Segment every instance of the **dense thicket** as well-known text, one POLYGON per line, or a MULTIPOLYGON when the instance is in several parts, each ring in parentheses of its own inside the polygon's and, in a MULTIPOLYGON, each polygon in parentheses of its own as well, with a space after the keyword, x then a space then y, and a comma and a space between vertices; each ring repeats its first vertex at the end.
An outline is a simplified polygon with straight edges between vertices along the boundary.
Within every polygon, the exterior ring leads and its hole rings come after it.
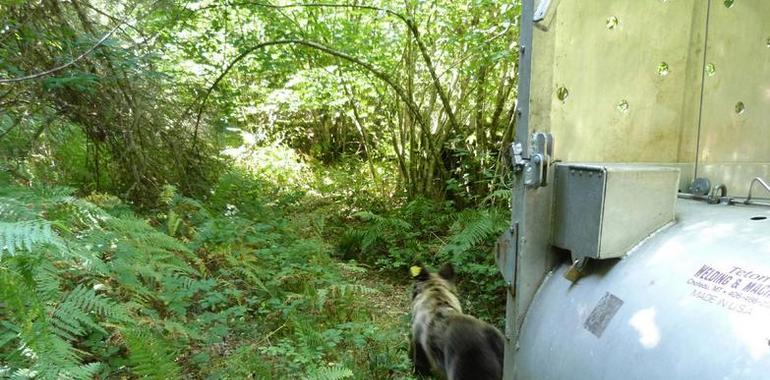
POLYGON ((474 313, 498 323, 502 316, 502 287, 490 251, 493 240, 508 224, 505 148, 513 136, 518 2, 475 0, 431 2, 416 1, 311 2, 216 0, 0 0, 0 378, 172 378, 184 376, 199 378, 404 378, 409 368, 406 345, 408 296, 385 286, 403 286, 405 278, 393 277, 416 261, 431 264, 450 261, 458 268, 463 301, 474 313))
MULTIPOLYGON (((5 158, 15 163, 12 168, 18 177, 50 176, 50 161, 35 171, 21 163, 43 150, 69 158, 55 174, 83 189, 108 189, 148 203, 165 183, 173 183, 186 192, 203 189, 212 177, 211 147, 220 147, 229 130, 242 129, 253 133, 260 142, 280 142, 327 163, 352 154, 371 161, 387 160, 398 173, 397 189, 411 198, 424 196, 473 204, 500 187, 504 172, 500 150, 512 137, 517 5, 478 0, 440 4, 419 2, 319 3, 124 1, 71 0, 5 1, 0 6, 0 55, 2 144, 5 158), (21 78, 71 63, 65 68, 32 79, 10 82, 9 78, 21 78), (91 54, 79 58, 97 44, 91 54)), ((379 176, 372 163, 369 174, 375 182, 379 176)))
POLYGON ((110 190, 136 201, 153 202, 164 182, 178 184, 188 191, 200 190, 206 184, 212 162, 209 158, 211 144, 198 142, 189 127, 191 118, 184 116, 185 98, 177 95, 178 81, 160 68, 163 55, 160 42, 152 36, 163 31, 152 26, 162 26, 174 6, 160 3, 103 2, 46 0, 42 1, 5 1, 0 7, 0 81, 6 81, 0 85, 0 147, 5 163, 16 177, 28 182, 38 179, 50 179, 75 185, 84 190, 110 190), (34 75, 65 65, 63 69, 39 76, 34 75), (90 54, 81 56, 95 46, 90 54))
MULTIPOLYGON (((176 27, 189 35, 186 60, 195 61, 196 69, 223 80, 208 87, 217 91, 208 98, 220 110, 213 115, 229 115, 218 122, 235 126, 254 125, 263 139, 279 139, 309 155, 328 161, 346 154, 357 154, 369 160, 390 160, 399 174, 399 188, 410 197, 422 196, 476 201, 500 185, 503 171, 499 149, 511 140, 514 104, 512 94, 516 57, 514 21, 519 9, 516 4, 474 0, 436 3, 377 1, 364 3, 288 3, 236 2, 229 6, 213 4, 191 7, 189 18, 176 27), (201 45, 198 37, 212 35, 216 43, 201 45)), ((377 181, 377 173, 371 168, 372 181, 377 181)))

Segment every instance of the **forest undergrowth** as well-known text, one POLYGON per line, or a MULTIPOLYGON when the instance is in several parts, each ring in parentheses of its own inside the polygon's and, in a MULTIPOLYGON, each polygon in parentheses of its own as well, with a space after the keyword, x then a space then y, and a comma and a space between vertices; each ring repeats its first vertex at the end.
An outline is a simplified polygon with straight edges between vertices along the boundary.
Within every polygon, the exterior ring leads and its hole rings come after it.
POLYGON ((408 349, 410 266, 418 261, 432 268, 450 262, 457 270, 459 294, 465 310, 502 327, 505 289, 493 259, 493 241, 509 225, 510 163, 506 153, 515 133, 519 1, 463 0, 440 2, 378 0, 362 3, 139 0, 0 0, 0 379, 410 379, 408 349))
POLYGON ((452 261, 467 280, 459 285, 474 291, 463 295, 463 302, 483 317, 499 322, 502 317, 500 287, 488 248, 507 217, 485 210, 457 213, 447 205, 421 200, 401 204, 387 196, 388 186, 350 180, 352 171, 366 170, 351 163, 335 167, 309 166, 295 160, 290 168, 274 166, 279 160, 264 161, 273 166, 248 167, 243 160, 221 178, 204 201, 181 196, 172 185, 162 191, 159 208, 138 212, 114 196, 98 193, 78 196, 73 188, 41 186, 22 187, 5 178, 0 186, 0 309, 5 317, 0 321, 0 378, 139 378, 272 379, 295 378, 322 379, 411 379, 408 354, 409 284, 406 268, 416 260, 430 264, 452 261))

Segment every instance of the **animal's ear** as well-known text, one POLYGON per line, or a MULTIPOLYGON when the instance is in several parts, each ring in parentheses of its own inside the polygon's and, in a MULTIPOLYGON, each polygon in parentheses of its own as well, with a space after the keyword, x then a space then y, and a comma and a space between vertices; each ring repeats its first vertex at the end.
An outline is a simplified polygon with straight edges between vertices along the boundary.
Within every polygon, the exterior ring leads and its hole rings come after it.
POLYGON ((450 282, 454 282, 455 278, 455 272, 452 265, 447 263, 443 265, 439 272, 439 276, 450 282))
POLYGON ((410 267, 410 274, 412 278, 418 281, 423 281, 427 280, 430 276, 430 272, 424 267, 420 264, 419 263, 410 267))

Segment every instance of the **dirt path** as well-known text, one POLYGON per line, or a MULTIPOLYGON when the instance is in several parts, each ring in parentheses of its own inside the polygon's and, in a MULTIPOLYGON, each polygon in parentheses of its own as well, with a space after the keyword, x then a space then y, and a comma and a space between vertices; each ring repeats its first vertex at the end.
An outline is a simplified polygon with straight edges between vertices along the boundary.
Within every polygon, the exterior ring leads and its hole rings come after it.
MULTIPOLYGON (((363 286, 376 290, 376 293, 367 295, 375 310, 380 311, 372 315, 372 322, 383 332, 392 332, 398 334, 398 339, 403 345, 405 351, 409 340, 411 301, 410 296, 412 288, 411 281, 407 280, 400 282, 373 269, 369 269, 355 281, 363 286)), ((408 361, 408 355, 404 352, 403 362, 400 369, 390 374, 390 379, 408 380, 415 379, 411 374, 411 365, 408 361)))
POLYGON ((377 292, 371 296, 371 302, 378 308, 383 311, 382 317, 386 319, 397 319, 405 316, 407 319, 410 311, 410 301, 409 297, 411 290, 411 284, 406 282, 402 283, 397 283, 390 278, 370 269, 365 276, 359 279, 360 283, 365 286, 377 290, 377 292))

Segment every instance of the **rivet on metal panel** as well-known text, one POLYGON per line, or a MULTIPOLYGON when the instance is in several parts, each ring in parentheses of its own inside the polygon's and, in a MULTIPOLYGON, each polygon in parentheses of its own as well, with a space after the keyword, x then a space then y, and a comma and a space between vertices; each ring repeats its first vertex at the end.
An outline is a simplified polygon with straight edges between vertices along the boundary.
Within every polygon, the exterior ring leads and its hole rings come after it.
POLYGON ((705 68, 706 73, 708 76, 712 76, 715 75, 716 71, 716 68, 714 64, 712 63, 708 63, 705 68))
POLYGON ((627 100, 623 99, 616 105, 616 109, 620 112, 623 113, 627 113, 629 110, 629 104, 627 100))
POLYGON ((564 103, 569 95, 569 91, 564 85, 558 87, 556 91, 556 95, 557 99, 558 99, 564 103))
POLYGON ((618 18, 615 16, 611 16, 607 19, 606 24, 607 29, 611 30, 618 26, 619 22, 618 18))
POLYGON ((741 101, 740 101, 736 103, 735 108, 735 113, 738 115, 743 114, 745 110, 745 104, 741 101))
POLYGON ((731 8, 734 4, 734 0, 724 0, 724 4, 726 8, 731 8))
POLYGON ((670 69, 668 64, 666 62, 662 62, 658 65, 657 70, 658 74, 661 76, 666 76, 670 73, 670 69))

